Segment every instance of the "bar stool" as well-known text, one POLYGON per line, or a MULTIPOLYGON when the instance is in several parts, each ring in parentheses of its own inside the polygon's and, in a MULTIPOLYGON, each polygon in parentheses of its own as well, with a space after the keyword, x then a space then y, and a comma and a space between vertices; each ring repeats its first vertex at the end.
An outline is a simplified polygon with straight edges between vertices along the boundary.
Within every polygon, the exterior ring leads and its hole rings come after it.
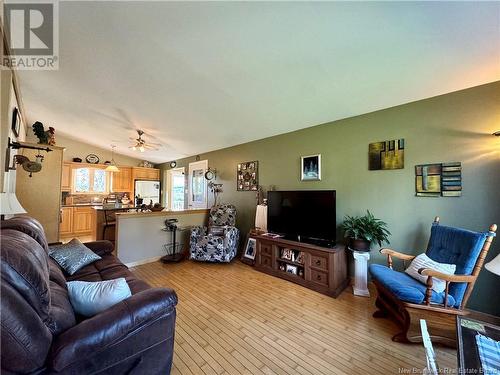
MULTIPOLYGON (((104 222, 102 230, 102 238, 105 239, 106 229, 116 227, 116 218, 115 213, 116 215, 116 210, 114 209, 109 210, 105 209, 103 210, 104 214, 104 222)), ((110 241, 114 243, 115 239, 114 238, 110 241)))

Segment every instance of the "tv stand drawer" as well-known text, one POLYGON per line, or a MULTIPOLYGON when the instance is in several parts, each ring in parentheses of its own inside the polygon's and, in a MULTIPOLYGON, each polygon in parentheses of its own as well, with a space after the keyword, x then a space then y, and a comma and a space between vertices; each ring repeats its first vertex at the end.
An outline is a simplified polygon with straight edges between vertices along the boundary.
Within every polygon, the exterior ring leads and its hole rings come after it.
POLYGON ((312 253, 311 258, 311 267, 313 267, 317 269, 319 269, 327 271, 328 269, 328 260, 326 257, 314 255, 312 253))
POLYGON ((272 255, 272 244, 260 241, 259 240, 260 248, 260 254, 264 256, 268 256, 271 257, 272 255))
POLYGON ((311 281, 313 282, 327 286, 328 286, 328 273, 319 271, 312 269, 311 270, 311 281))

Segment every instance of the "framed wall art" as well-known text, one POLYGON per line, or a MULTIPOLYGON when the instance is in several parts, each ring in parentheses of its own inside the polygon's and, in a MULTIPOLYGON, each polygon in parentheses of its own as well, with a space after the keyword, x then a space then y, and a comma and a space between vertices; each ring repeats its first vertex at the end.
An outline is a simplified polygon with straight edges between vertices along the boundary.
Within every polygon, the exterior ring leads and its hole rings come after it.
POLYGON ((393 140, 371 143, 369 145, 369 170, 379 170, 404 169, 404 152, 405 144, 404 139, 399 139, 397 140, 393 140))
POLYGON ((237 167, 237 191, 258 191, 258 161, 251 161, 249 162, 239 163, 237 167))
POLYGON ((306 156, 301 157, 301 181, 310 181, 321 180, 321 154, 312 155, 306 156))
POLYGON ((16 106, 13 111, 12 117, 12 121, 11 128, 13 132, 15 137, 18 138, 20 133, 21 121, 19 110, 16 106))
POLYGON ((461 173, 462 169, 460 162, 455 162, 451 163, 442 163, 419 165, 415 165, 415 174, 416 196, 423 197, 457 197, 461 196, 462 190, 462 177, 461 173))

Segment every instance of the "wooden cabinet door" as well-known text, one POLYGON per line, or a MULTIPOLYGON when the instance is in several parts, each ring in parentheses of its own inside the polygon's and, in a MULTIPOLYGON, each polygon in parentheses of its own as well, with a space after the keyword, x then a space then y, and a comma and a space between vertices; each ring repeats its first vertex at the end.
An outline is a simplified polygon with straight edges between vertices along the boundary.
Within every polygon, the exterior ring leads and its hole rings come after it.
POLYGON ((64 191, 71 191, 71 164, 63 163, 62 169, 61 186, 61 190, 64 191))
POLYGON ((59 228, 59 232, 60 236, 62 236, 70 234, 73 232, 73 208, 69 207, 63 207, 61 210, 61 219, 59 228))
POLYGON ((132 189, 132 168, 120 167, 119 166, 120 172, 113 172, 113 183, 112 190, 115 192, 130 192, 132 189))
POLYGON ((147 172, 147 178, 153 180, 159 180, 159 169, 149 169, 147 172))
POLYGON ((94 210, 89 207, 75 207, 73 213, 73 233, 77 234, 86 233, 92 232, 93 219, 94 215, 94 210))
POLYGON ((151 168, 135 167, 137 168, 133 168, 133 180, 159 180, 159 169, 151 168))

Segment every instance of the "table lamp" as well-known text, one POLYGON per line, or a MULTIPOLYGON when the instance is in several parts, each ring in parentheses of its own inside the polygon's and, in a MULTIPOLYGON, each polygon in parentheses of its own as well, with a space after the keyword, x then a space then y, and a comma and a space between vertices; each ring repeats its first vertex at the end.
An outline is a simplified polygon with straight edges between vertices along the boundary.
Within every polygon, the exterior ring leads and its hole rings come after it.
POLYGON ((500 276, 500 255, 499 253, 496 257, 489 262, 485 264, 485 268, 489 271, 495 274, 500 276))
POLYGON ((16 197, 15 193, 9 192, 2 192, 0 195, 0 212, 2 220, 4 219, 4 215, 10 215, 17 214, 26 213, 26 211, 21 205, 16 197))

